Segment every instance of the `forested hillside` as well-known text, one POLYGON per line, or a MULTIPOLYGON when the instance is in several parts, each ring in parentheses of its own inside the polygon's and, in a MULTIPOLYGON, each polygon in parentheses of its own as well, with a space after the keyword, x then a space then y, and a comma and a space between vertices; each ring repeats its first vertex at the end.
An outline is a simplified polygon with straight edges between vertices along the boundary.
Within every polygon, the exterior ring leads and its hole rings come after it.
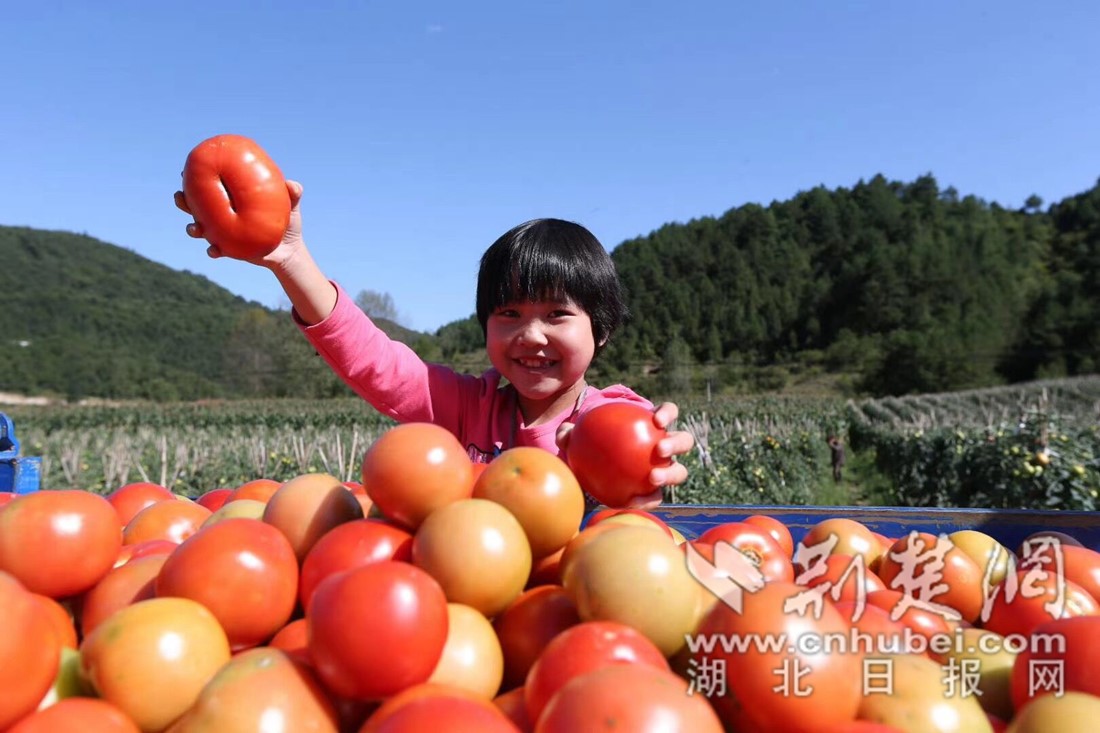
MULTIPOLYGON (((1011 210, 939 185, 931 175, 905 184, 878 176, 849 188, 807 190, 786 201, 738 206, 722 215, 673 224, 614 247, 612 254, 627 288, 633 319, 597 363, 597 381, 622 380, 653 391, 673 394, 710 388, 746 391, 782 387, 786 374, 796 371, 843 374, 850 389, 873 395, 942 391, 1098 371, 1100 360, 1100 186, 1047 207, 1034 196, 1023 210, 1011 210)), ((249 303, 198 275, 169 269, 125 249, 77 234, 0 226, 0 286, 5 316, 0 353, 0 391, 82 397, 177 399, 279 396, 316 397, 348 395, 293 327, 287 314, 249 303)), ((428 335, 382 325, 430 359, 447 361, 469 370, 481 368, 482 332, 471 315, 428 335)))

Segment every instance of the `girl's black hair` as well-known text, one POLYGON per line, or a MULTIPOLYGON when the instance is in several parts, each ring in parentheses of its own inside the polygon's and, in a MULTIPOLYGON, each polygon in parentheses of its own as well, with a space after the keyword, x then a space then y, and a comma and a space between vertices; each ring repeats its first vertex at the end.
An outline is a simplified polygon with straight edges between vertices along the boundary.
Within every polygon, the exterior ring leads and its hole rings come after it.
POLYGON ((568 298, 584 309, 591 318, 597 354, 603 349, 611 335, 624 324, 629 314, 620 282, 611 257, 594 235, 581 225, 558 219, 544 218, 529 221, 515 227, 504 234, 486 250, 481 260, 478 278, 476 305, 478 319, 485 335, 489 315, 496 309, 511 303, 568 298))

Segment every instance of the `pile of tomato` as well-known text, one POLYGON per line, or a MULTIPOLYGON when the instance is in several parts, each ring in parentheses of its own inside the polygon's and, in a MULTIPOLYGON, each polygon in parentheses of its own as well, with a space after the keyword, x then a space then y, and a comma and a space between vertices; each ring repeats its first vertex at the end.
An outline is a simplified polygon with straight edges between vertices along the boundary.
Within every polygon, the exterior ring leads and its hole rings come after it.
POLYGON ((795 542, 787 525, 763 514, 719 524, 692 538, 647 511, 608 508, 586 519, 583 487, 565 461, 544 451, 516 447, 486 465, 473 464, 449 432, 415 423, 385 432, 363 456, 361 483, 310 473, 283 483, 261 479, 187 499, 153 483, 130 483, 105 496, 69 489, 3 497, 0 520, 0 732, 78 730, 87 733, 170 731, 533 732, 618 731, 884 733, 891 731, 1086 731, 1100 719, 1100 554, 1065 536, 1038 536, 1013 549, 978 531, 885 537, 848 518, 825 519, 795 542), (850 638, 854 627, 874 642, 867 648, 821 648, 805 641, 850 638), (1065 641, 1046 650, 1029 642, 1040 637, 1065 641), (946 649, 930 643, 948 638, 966 642, 946 649), (917 638, 929 641, 927 650, 904 646, 917 638))

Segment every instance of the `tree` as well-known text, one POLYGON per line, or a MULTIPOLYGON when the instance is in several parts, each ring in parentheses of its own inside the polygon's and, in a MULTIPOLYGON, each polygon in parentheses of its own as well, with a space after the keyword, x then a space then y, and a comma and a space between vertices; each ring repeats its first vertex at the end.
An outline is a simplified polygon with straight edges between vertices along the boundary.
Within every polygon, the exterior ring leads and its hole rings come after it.
POLYGON ((372 319, 385 319, 397 323, 401 323, 392 296, 387 292, 379 292, 372 290, 361 290, 355 298, 356 305, 372 319))

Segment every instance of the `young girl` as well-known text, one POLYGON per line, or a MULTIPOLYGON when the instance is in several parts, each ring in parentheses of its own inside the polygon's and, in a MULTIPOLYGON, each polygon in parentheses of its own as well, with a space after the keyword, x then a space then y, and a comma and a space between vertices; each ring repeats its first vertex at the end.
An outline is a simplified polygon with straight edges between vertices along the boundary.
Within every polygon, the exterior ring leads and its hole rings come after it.
MULTIPOLYGON (((369 319, 340 285, 328 279, 312 258, 301 236, 301 184, 288 180, 292 209, 290 224, 279 246, 265 257, 247 261, 271 270, 289 297, 295 323, 336 374, 373 407, 398 422, 431 422, 445 427, 458 438, 474 461, 487 462, 500 452, 516 446, 537 446, 563 457, 571 426, 582 412, 610 401, 634 402, 654 411, 655 424, 667 428, 679 415, 674 402, 657 406, 621 384, 601 389, 588 385, 585 376, 590 364, 625 318, 627 311, 612 260, 597 239, 581 225, 554 219, 541 219, 519 225, 500 237, 483 255, 478 278, 476 307, 492 368, 480 376, 462 375, 443 365, 425 363, 407 345, 392 340, 369 319)), ((649 478, 655 492, 634 502, 635 506, 652 507, 661 503, 663 486, 682 483, 687 477, 686 468, 674 460, 670 467, 654 468, 649 478)), ((685 431, 673 431, 657 445, 659 455, 675 458, 693 449, 693 437, 685 431)), ((191 237, 203 238, 201 223, 190 223, 186 230, 191 237)), ((182 211, 190 213, 182 192, 176 191, 175 202, 182 211)), ((224 255, 212 244, 207 255, 217 258, 224 255)))

